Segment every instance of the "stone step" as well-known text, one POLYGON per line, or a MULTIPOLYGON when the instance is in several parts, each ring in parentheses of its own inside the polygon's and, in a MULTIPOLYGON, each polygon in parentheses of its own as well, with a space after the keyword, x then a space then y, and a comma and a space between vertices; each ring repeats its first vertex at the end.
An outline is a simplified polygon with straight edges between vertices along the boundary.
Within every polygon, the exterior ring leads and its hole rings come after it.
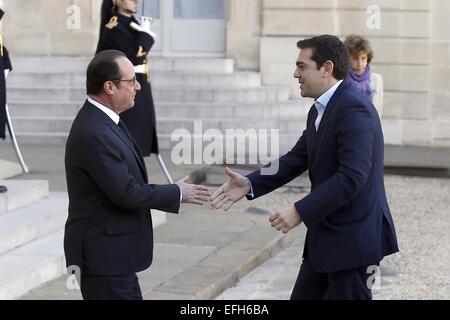
POLYGON ((51 193, 47 198, 24 207, 4 214, 0 216, 0 254, 13 249, 24 244, 41 237, 63 226, 67 218, 68 202, 68 198, 66 193, 51 193))
POLYGON ((43 199, 48 196, 49 192, 49 188, 48 181, 44 180, 1 180, 0 185, 4 185, 8 188, 8 192, 0 194, 0 215, 26 206, 30 204, 43 199))
POLYGON ((71 117, 16 117, 12 119, 12 122, 16 132, 17 137, 21 131, 26 131, 46 133, 61 132, 69 132, 73 122, 73 118, 71 117))
POLYGON ((67 102, 71 101, 75 102, 80 103, 85 100, 86 96, 86 89, 81 87, 55 87, 33 86, 29 86, 17 87, 9 86, 7 90, 8 101, 24 101, 28 102, 33 101, 33 102, 42 101, 53 101, 58 102, 62 101, 67 102))
POLYGON ((86 77, 85 73, 50 73, 46 72, 40 73, 30 72, 18 72, 15 70, 9 74, 7 80, 8 86, 17 87, 28 87, 37 85, 50 88, 56 86, 77 87, 81 87, 85 85, 86 77))
POLYGON ((165 102, 155 101, 155 110, 157 118, 162 117, 171 117, 175 116, 181 118, 192 118, 194 115, 196 119, 220 119, 224 118, 243 119, 256 118, 260 119, 273 118, 289 118, 294 117, 299 119, 306 117, 309 110, 309 104, 302 100, 287 100, 289 101, 271 102, 218 102, 194 103, 172 102, 165 102))
MULTIPOLYGON (((197 119, 211 118, 234 117, 239 118, 256 117, 260 118, 273 117, 302 117, 306 116, 311 104, 308 100, 290 100, 279 102, 263 102, 253 103, 239 102, 219 103, 211 102, 191 103, 155 101, 155 110, 157 118, 162 117, 170 117, 175 115, 182 118, 189 118, 195 115, 197 119)), ((33 101, 23 102, 11 101, 8 105, 13 119, 16 117, 28 117, 45 116, 74 118, 81 107, 81 103, 69 102, 31 102, 33 101)))
MULTIPOLYGON (((34 289, 50 281, 66 274, 66 269, 63 245, 64 229, 62 226, 54 231, 39 238, 14 249, 0 254, 0 300, 11 299, 17 299, 34 289)), ((152 209, 153 228, 155 229, 166 222, 166 213, 152 209)))
MULTIPOLYGON (((172 133, 179 129, 187 130, 193 134, 196 127, 201 126, 203 130, 215 129, 224 132, 229 129, 241 129, 245 130, 254 129, 278 129, 283 132, 300 131, 303 127, 302 117, 288 118, 235 118, 197 119, 166 117, 158 117, 157 126, 158 133, 172 133)), ((17 134, 27 131, 45 133, 69 132, 73 122, 73 118, 59 117, 15 117, 12 121, 17 134)))
MULTIPOLYGON (((92 57, 16 57, 12 56, 12 61, 14 61, 14 72, 19 73, 48 73, 63 74, 68 73, 85 74, 87 66, 92 57)), ((234 70, 234 62, 232 59, 192 58, 150 58, 149 67, 151 71, 184 72, 203 72, 219 74, 222 73, 232 73, 234 70)))
POLYGON ((289 100, 289 89, 282 87, 268 87, 246 88, 238 88, 234 89, 224 88, 215 88, 217 89, 205 88, 207 89, 193 87, 193 88, 167 88, 160 87, 153 91, 154 93, 154 98, 156 101, 195 102, 276 102, 289 100))
MULTIPOLYGON (((196 102, 257 102, 280 101, 285 101, 289 100, 289 89, 282 87, 270 87, 238 88, 233 89, 225 88, 210 88, 188 87, 175 88, 175 87, 160 87, 153 90, 154 101, 196 102)), ((11 101, 71 101, 81 103, 86 99, 86 92, 85 88, 77 87, 61 87, 57 88, 37 87, 8 87, 8 99, 11 101)))
POLYGON ((300 131, 303 127, 303 123, 301 119, 285 118, 278 119, 276 118, 232 118, 210 119, 198 120, 200 119, 172 118, 165 118, 159 117, 157 125, 158 127, 158 134, 171 134, 178 130, 186 130, 192 134, 196 131, 204 132, 211 129, 218 130, 223 134, 225 134, 227 130, 237 130, 241 129, 245 131, 250 130, 273 129, 277 129, 283 132, 300 131))
MULTIPOLYGON (((204 136, 192 135, 178 135, 174 137, 170 134, 158 134, 158 139, 160 150, 172 150, 178 156, 177 148, 184 141, 191 141, 191 147, 195 143, 192 141, 203 141, 201 144, 202 148, 202 152, 206 153, 205 148, 213 142, 211 141, 205 141, 204 136)), ((242 154, 255 156, 254 150, 256 150, 256 155, 261 153, 264 157, 271 148, 273 139, 270 135, 264 140, 260 140, 260 137, 257 138, 258 148, 251 150, 247 143, 246 147, 242 147, 242 151, 235 149, 235 152, 231 155, 241 156, 242 154), (268 141, 270 145, 266 149, 262 150, 259 146, 260 141, 268 141)), ((298 132, 288 132, 279 134, 279 146, 278 151, 280 155, 287 153, 295 144, 301 136, 302 130, 298 132)), ((234 140, 236 146, 238 140, 236 137, 234 140)), ((223 156, 231 161, 234 159, 229 159, 225 155, 223 156)), ((198 164, 203 164, 206 162, 202 161, 201 163, 195 163, 198 164)), ((304 127, 306 127, 306 122, 303 123, 304 127)), ((251 140, 256 143, 255 139, 251 140)), ((254 144, 252 148, 255 148, 254 144)), ((185 164, 191 164, 190 162, 185 164)))
MULTIPOLYGON (((38 145, 36 144, 51 145, 65 145, 67 140, 68 133, 66 132, 43 133, 39 132, 16 132, 19 143, 38 145)), ((301 135, 303 128, 302 130, 288 133, 280 133, 280 153, 282 154, 287 152, 293 147, 301 135)), ((159 133, 158 136, 159 146, 161 150, 172 150, 174 146, 178 145, 182 139, 187 139, 193 136, 177 136, 177 139, 172 139, 172 135, 159 133)), ((299 123, 299 127, 306 128, 306 122, 299 123)), ((205 142, 206 146, 211 142, 205 142)))
POLYGON ((9 109, 13 122, 16 117, 34 117, 45 116, 49 117, 51 116, 56 118, 63 117, 70 118, 74 119, 76 115, 82 106, 83 102, 79 103, 75 102, 66 102, 62 101, 58 102, 50 101, 25 101, 19 102, 13 101, 9 101, 8 104, 9 109))
POLYGON ((61 229, 29 243, 0 255, 0 299, 2 300, 18 298, 33 289, 48 281, 58 278, 66 272, 65 261, 63 247, 63 227, 61 229))
MULTIPOLYGON (((256 87, 261 85, 261 77, 259 73, 251 72, 237 72, 229 74, 198 73, 176 72, 170 72, 156 71, 151 73, 151 83, 153 87, 164 86, 186 86, 184 85, 207 87, 219 87, 219 86, 231 88, 240 87, 256 87)), ((78 74, 70 73, 63 74, 47 73, 18 73, 12 72, 8 78, 8 85, 13 87, 18 86, 32 86, 37 84, 48 87, 57 86, 70 86, 81 87, 85 85, 85 73, 78 74)))
POLYGON ((55 132, 51 133, 39 132, 33 132, 26 131, 22 132, 16 132, 16 137, 19 144, 43 145, 65 145, 67 141, 68 132, 55 132))
POLYGON ((11 161, 3 160, 5 159, 0 159, 0 180, 11 178, 19 175, 22 173, 22 169, 20 163, 11 161))

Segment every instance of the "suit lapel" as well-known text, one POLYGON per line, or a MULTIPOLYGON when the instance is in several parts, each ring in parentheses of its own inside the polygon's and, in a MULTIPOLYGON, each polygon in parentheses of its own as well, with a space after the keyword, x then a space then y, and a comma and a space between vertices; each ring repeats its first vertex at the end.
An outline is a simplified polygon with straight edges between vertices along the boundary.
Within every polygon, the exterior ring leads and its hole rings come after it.
POLYGON ((315 121, 318 115, 318 113, 314 105, 314 103, 310 110, 308 117, 307 124, 307 145, 308 163, 311 164, 312 155, 314 154, 316 135, 315 125, 315 121))
POLYGON ((138 164, 145 179, 145 182, 148 182, 148 178, 144 161, 141 154, 136 149, 132 144, 132 142, 126 136, 126 135, 120 127, 114 123, 114 122, 111 118, 98 108, 87 101, 83 107, 96 116, 96 118, 106 125, 108 125, 115 134, 118 135, 121 140, 126 144, 133 154, 138 164))
POLYGON ((111 126, 110 127, 116 135, 118 135, 121 139, 129 148, 132 152, 136 159, 142 172, 146 182, 148 181, 148 179, 145 167, 144 159, 143 159, 141 154, 137 151, 135 146, 132 144, 135 142, 130 141, 130 140, 126 135, 124 131, 117 125, 114 123, 109 125, 111 126))
POLYGON ((317 131, 315 135, 313 145, 313 149, 311 155, 311 163, 313 163, 316 155, 319 144, 330 115, 332 111, 337 103, 340 96, 344 90, 348 88, 349 84, 348 80, 344 80, 338 87, 329 101, 326 107, 317 131))

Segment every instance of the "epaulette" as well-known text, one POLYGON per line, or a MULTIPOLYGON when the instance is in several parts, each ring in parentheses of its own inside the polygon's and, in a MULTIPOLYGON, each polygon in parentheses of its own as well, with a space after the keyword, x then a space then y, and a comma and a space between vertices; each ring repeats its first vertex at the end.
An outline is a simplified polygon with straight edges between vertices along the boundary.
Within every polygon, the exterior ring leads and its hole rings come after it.
POLYGON ((118 19, 117 16, 112 16, 108 23, 105 25, 108 29, 112 29, 116 27, 117 27, 118 23, 118 19))
POLYGON ((136 53, 136 57, 140 57, 139 58, 147 56, 147 52, 143 50, 143 47, 141 46, 139 46, 139 49, 137 55, 136 53))

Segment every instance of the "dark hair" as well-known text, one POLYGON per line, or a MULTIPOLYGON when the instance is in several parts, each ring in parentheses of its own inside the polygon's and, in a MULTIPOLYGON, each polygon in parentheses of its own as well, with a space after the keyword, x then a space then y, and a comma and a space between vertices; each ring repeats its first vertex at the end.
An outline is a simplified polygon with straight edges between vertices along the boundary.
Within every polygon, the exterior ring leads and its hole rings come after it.
POLYGON ((100 94, 103 90, 103 86, 106 81, 116 80, 121 78, 121 74, 117 59, 121 57, 126 57, 126 55, 120 51, 116 50, 105 50, 97 54, 88 65, 86 77, 86 83, 87 95, 91 94, 95 95, 100 94))
POLYGON ((367 58, 367 63, 370 64, 373 58, 373 52, 367 39, 361 36, 357 35, 350 35, 345 39, 344 44, 348 50, 351 57, 352 56, 357 55, 361 52, 363 52, 367 54, 368 60, 367 58))
POLYGON ((328 35, 321 35, 296 42, 299 49, 311 48, 313 52, 311 59, 317 63, 317 68, 320 69, 328 60, 334 63, 333 77, 338 80, 344 79, 347 77, 350 67, 349 57, 348 52, 341 40, 334 36, 328 35))

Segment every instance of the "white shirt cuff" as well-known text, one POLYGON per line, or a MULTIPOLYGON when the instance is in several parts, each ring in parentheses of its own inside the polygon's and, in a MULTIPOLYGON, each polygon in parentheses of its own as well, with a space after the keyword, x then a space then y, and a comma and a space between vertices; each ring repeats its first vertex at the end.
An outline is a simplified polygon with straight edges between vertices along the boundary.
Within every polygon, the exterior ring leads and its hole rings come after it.
POLYGON ((179 187, 180 191, 180 204, 183 198, 181 187, 179 187))
POLYGON ((250 188, 250 190, 248 194, 247 192, 247 196, 249 196, 253 198, 255 197, 254 194, 252 185, 250 181, 247 177, 245 177, 247 180, 249 184, 250 188))

